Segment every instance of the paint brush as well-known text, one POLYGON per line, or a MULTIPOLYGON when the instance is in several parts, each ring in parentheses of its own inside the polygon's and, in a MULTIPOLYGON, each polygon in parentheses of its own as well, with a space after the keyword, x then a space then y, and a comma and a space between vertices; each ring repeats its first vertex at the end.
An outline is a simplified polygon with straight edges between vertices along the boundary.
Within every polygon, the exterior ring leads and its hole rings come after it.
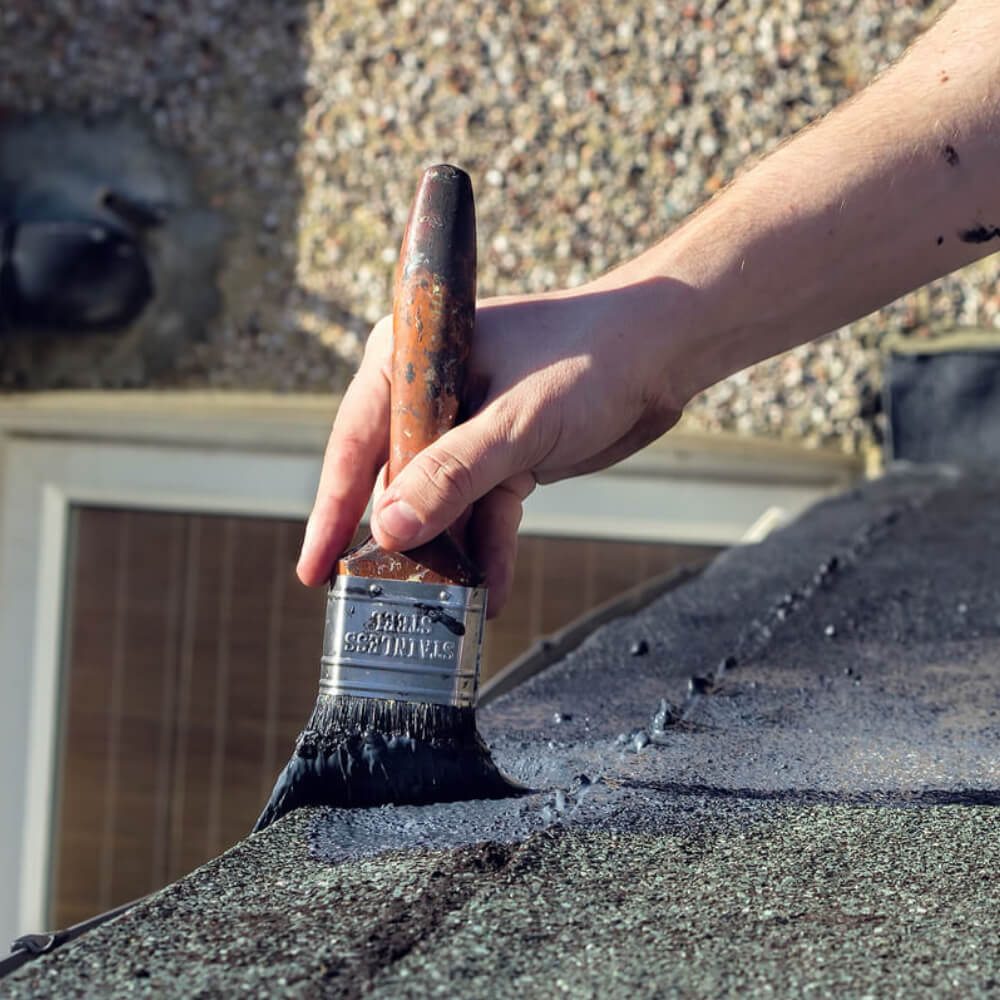
MULTIPOLYGON (((340 557, 328 595, 319 695, 310 718, 253 831, 261 830, 288 812, 303 805, 362 807, 504 797, 525 791, 500 773, 476 729, 475 714, 486 589, 455 528, 404 554, 383 550, 372 538, 340 557)), ((472 185, 467 173, 448 164, 425 170, 411 208, 395 277, 388 482, 395 478, 410 459, 456 423, 463 394, 466 364, 475 323, 476 233, 472 185)))

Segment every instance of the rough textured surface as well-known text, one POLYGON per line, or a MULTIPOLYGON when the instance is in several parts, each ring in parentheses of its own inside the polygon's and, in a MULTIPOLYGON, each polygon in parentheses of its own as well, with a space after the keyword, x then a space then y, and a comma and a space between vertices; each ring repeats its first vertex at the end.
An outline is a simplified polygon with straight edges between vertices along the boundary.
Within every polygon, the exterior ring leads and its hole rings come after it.
POLYGON ((885 379, 885 399, 888 439, 893 457, 918 462, 956 461, 963 464, 993 465, 1000 456, 1000 339, 995 335, 988 340, 984 337, 969 338, 970 344, 956 344, 954 349, 935 349, 920 353, 918 343, 937 347, 931 342, 910 342, 906 353, 892 353, 887 360, 885 379))
POLYGON ((1000 586, 995 573, 1000 526, 996 479, 931 471, 915 471, 878 482, 825 504, 757 547, 732 550, 719 558, 700 578, 631 618, 609 624, 565 660, 482 713, 482 728, 499 764, 527 784, 551 784, 581 770, 592 777, 609 771, 645 780, 668 774, 677 782, 767 789, 912 791, 925 788, 956 789, 968 783, 995 788, 1000 772, 994 752, 1000 706, 996 645, 1000 627, 1000 586), (531 756, 517 752, 518 740, 541 728, 554 746, 531 756), (654 715, 665 697, 683 717, 658 735, 654 715), (691 679, 716 673, 712 693, 688 696, 691 679), (645 638, 650 649, 644 658, 630 655, 630 643, 645 638), (635 751, 635 738, 659 744, 635 751), (555 724, 556 712, 572 720, 555 724))
POLYGON ((997 836, 1000 588, 995 571, 1000 545, 1000 478, 927 469, 898 474, 823 504, 761 545, 730 551, 698 578, 637 614, 602 627, 577 651, 481 713, 481 726, 501 767, 538 790, 524 799, 368 810, 301 810, 178 883, 144 906, 3 981, 10 995, 386 995, 653 995, 982 996, 998 990, 999 928, 993 877, 1000 855, 997 836))
MULTIPOLYGON (((352 997, 359 996, 770 996, 779 995, 996 996, 1000 950, 992 885, 1000 857, 993 810, 956 807, 884 810, 842 806, 778 807, 736 827, 711 814, 698 830, 657 836, 551 830, 512 846, 485 844, 442 852, 404 851, 343 865, 317 864, 306 855, 306 831, 323 816, 295 815, 161 894, 156 901, 92 933, 65 951, 24 968, 0 985, 4 996, 352 997)), ((692 822, 705 818, 705 804, 696 807, 692 822)))
MULTIPOLYGON (((945 5, 944 0, 734 0, 698 3, 635 0, 492 2, 447 3, 442 0, 356 0, 334 3, 163 0, 126 5, 70 0, 42 4, 16 0, 2 10, 0 116, 60 109, 84 116, 134 110, 160 144, 190 159, 204 201, 227 218, 233 229, 219 280, 224 306, 203 344, 190 347, 175 371, 155 383, 285 389, 343 389, 371 323, 390 309, 391 279, 408 207, 421 167, 444 160, 464 165, 475 182, 480 228, 480 293, 486 295, 578 284, 657 240, 730 179, 739 168, 854 92, 895 58, 945 5)), ((993 326, 1000 315, 995 260, 931 285, 852 329, 735 377, 708 392, 689 411, 697 426, 854 443, 863 432, 860 412, 874 399, 879 341, 891 329, 915 335, 954 324, 993 326)), ((81 369, 78 381, 95 385, 94 373, 81 369)))

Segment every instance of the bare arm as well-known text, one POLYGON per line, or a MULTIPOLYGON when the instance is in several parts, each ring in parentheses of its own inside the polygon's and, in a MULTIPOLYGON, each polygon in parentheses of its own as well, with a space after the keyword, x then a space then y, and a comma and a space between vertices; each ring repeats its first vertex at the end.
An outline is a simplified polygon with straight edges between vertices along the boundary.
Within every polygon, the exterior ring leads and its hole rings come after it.
MULTIPOLYGON (((382 546, 403 550, 431 538, 475 504, 469 535, 491 589, 491 613, 502 607, 511 582, 522 501, 536 485, 610 465, 669 429, 693 395, 734 371, 836 328, 1000 246, 1000 135, 1000 0, 958 0, 897 64, 855 98, 781 147, 652 249, 582 288, 543 295, 488 300, 479 305, 471 378, 478 404, 472 417, 415 458, 376 502, 372 531, 382 546)), ((323 583, 362 512, 387 448, 389 326, 383 321, 373 330, 363 363, 337 415, 298 568, 304 583, 323 583)))
MULTIPOLYGON (((958 0, 897 64, 856 97, 793 139, 736 182, 663 242, 594 284, 604 289, 667 276, 687 286, 688 333, 678 336, 676 366, 683 374, 682 392, 687 398, 732 372, 865 315, 910 290, 1000 247, 1000 188, 1000 4, 992 0, 958 0)), ((653 308, 644 322, 663 328, 665 317, 653 308)))

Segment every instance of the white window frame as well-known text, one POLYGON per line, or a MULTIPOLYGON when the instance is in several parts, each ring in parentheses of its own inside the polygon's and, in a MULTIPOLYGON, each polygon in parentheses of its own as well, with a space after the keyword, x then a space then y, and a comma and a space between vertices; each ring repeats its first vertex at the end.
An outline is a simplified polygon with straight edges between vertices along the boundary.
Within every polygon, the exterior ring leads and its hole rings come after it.
MULTIPOLYGON (((272 395, 125 392, 41 394, 0 400, 0 795, 5 814, 0 829, 0 897, 8 901, 0 911, 0 951, 15 935, 45 929, 47 919, 67 558, 67 527, 72 506, 89 504, 153 510, 305 518, 311 505, 335 399, 328 397, 277 397, 272 395)), ((668 541, 726 545, 745 540, 861 477, 858 462, 844 456, 730 439, 706 438, 675 432, 615 469, 540 489, 528 501, 522 530, 529 534, 668 541)))

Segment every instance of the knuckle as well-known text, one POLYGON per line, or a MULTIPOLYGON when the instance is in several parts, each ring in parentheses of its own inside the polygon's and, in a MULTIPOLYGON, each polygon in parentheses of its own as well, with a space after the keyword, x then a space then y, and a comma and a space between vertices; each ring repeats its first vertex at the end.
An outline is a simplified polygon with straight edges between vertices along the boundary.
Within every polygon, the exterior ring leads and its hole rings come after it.
POLYGON ((537 406, 531 402, 519 400, 506 396, 498 399, 490 411, 490 427, 495 439, 513 443, 519 442, 537 421, 537 406))
POLYGON ((334 446, 341 460, 353 464, 361 460, 367 460, 369 445, 366 439, 357 432, 349 429, 337 435, 334 442, 334 446))
POLYGON ((376 457, 372 452, 371 443, 358 432, 351 430, 343 431, 336 429, 330 436, 327 448, 322 479, 323 489, 331 496, 343 498, 353 495, 358 488, 359 470, 374 469, 376 457))
POLYGON ((458 500, 464 504, 471 503, 474 499, 474 478, 471 470, 465 462, 451 454, 428 449, 422 457, 420 469, 434 493, 443 498, 458 500))
POLYGON ((495 441, 504 443, 510 450, 516 464, 525 468, 530 468, 542 461, 552 445, 552 420, 548 418, 547 401, 544 397, 540 399, 518 400, 502 396, 491 408, 490 417, 491 433, 495 441))

